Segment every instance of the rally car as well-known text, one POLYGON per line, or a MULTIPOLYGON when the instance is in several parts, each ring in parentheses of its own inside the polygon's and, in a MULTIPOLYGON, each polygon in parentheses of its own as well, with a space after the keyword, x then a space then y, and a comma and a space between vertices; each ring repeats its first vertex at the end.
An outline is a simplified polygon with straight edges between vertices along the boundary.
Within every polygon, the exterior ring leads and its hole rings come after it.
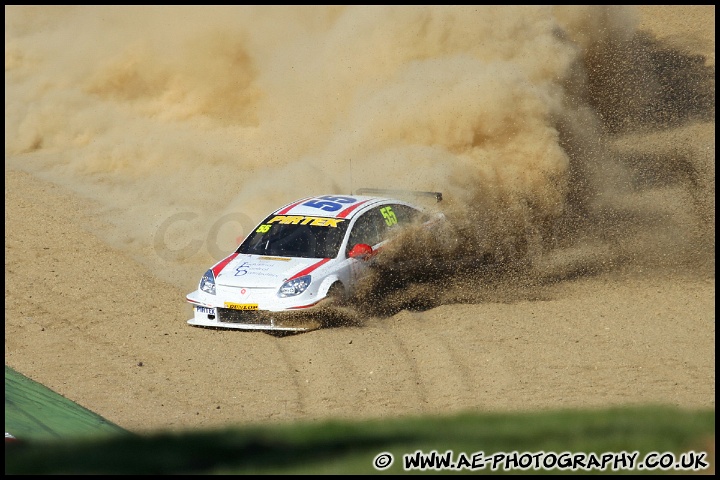
POLYGON ((193 305, 194 316, 187 323, 193 326, 253 330, 296 332, 317 329, 321 324, 307 315, 329 301, 345 299, 352 293, 359 279, 366 274, 375 256, 399 229, 416 222, 429 227, 445 219, 443 213, 385 195, 392 192, 399 198, 410 195, 432 197, 438 202, 442 200, 441 192, 416 192, 361 189, 353 195, 324 195, 304 198, 277 209, 264 219, 240 244, 234 252, 207 270, 200 280, 197 290, 188 294, 186 300, 193 305))

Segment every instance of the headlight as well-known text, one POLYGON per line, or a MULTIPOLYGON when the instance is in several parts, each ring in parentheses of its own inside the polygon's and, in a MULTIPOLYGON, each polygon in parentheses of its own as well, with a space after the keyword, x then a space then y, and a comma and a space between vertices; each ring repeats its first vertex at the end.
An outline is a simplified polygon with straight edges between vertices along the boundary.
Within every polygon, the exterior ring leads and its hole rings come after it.
POLYGON ((199 287, 200 290, 209 294, 215 295, 216 293, 215 281, 214 274, 210 268, 203 276, 200 282, 199 287))
POLYGON ((277 295, 282 298, 294 296, 298 295, 304 292, 307 288, 311 282, 311 275, 306 275, 290 280, 286 281, 280 288, 277 295))

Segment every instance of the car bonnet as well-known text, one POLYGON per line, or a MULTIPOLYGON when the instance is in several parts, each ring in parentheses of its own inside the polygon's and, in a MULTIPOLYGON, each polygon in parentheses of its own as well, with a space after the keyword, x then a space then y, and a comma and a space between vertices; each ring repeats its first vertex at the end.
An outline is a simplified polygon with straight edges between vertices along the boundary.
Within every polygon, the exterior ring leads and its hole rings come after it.
POLYGON ((312 273, 332 259, 304 258, 297 258, 240 254, 234 253, 216 265, 213 269, 217 285, 222 286, 250 288, 279 288, 284 281, 312 273))

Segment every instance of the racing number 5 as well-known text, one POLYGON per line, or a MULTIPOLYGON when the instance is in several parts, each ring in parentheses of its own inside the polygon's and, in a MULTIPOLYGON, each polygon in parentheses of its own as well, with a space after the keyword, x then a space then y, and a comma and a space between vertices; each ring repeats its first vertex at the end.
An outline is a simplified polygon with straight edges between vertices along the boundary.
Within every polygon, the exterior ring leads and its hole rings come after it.
POLYGON ((352 203, 356 201, 356 199, 351 197, 326 195, 317 198, 323 200, 311 200, 302 204, 314 208, 318 208, 322 210, 329 211, 335 211, 339 210, 343 207, 342 203, 352 203))
POLYGON ((390 206, 386 207, 384 207, 379 210, 382 214, 384 218, 387 225, 390 226, 397 224, 397 218, 395 214, 390 206))

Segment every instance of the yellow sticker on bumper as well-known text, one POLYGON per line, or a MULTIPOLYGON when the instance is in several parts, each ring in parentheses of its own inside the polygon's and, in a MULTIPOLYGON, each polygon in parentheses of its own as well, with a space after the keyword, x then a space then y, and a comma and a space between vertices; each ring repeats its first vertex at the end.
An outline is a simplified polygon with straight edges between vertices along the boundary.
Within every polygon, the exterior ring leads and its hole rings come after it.
POLYGON ((241 304, 230 302, 224 302, 225 309, 226 308, 240 310, 258 310, 258 304, 241 304))

